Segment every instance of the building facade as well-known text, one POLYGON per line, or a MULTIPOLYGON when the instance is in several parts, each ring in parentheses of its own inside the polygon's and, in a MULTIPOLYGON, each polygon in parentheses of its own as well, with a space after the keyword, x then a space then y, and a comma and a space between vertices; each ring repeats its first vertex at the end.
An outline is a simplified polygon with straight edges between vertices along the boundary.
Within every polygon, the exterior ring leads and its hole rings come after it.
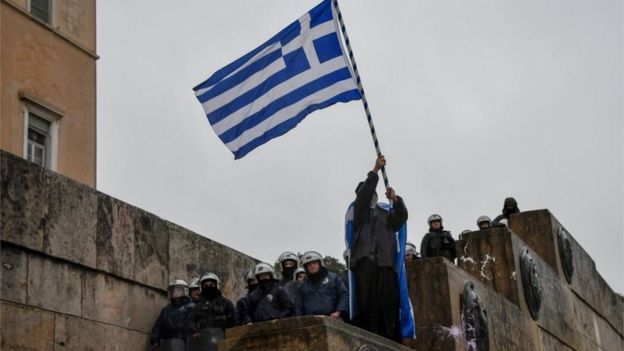
POLYGON ((92 187, 96 187, 96 59, 96 0, 0 0, 0 148, 92 187))

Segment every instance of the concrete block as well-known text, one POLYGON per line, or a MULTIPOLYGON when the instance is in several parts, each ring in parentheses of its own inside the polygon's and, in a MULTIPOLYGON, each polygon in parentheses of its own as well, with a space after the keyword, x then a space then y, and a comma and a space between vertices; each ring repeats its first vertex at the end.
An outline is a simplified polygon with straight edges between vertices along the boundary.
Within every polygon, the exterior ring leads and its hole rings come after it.
MULTIPOLYGON (((596 310, 607 319, 610 324, 617 330, 623 331, 624 325, 623 315, 624 307, 621 299, 604 280, 596 269, 595 263, 590 256, 573 237, 569 232, 567 234, 571 242, 572 254, 572 265, 574 270, 571 281, 572 289, 596 310)), ((559 273, 559 277, 565 281, 557 240, 557 234, 562 225, 549 210, 534 210, 513 215, 510 219, 510 227, 516 235, 526 243, 534 251, 553 269, 559 273)))
POLYGON ((83 296, 82 305, 83 317, 123 327, 128 327, 128 308, 129 286, 125 281, 105 274, 92 272, 85 272, 83 278, 83 296))
POLYGON ((412 262, 407 265, 408 283, 417 326, 417 340, 403 342, 414 349, 420 351, 462 350, 467 349, 462 322, 461 297, 465 284, 469 281, 473 283, 488 317, 489 350, 540 350, 537 343, 535 326, 529 318, 518 306, 492 290, 468 273, 456 267, 450 262, 442 258, 430 258, 412 262))
POLYGON ((138 212, 133 207, 127 204, 110 197, 104 194, 98 194, 97 231, 97 268, 129 279, 134 279, 134 256, 135 244, 134 240, 135 224, 134 218, 138 212))
POLYGON ((60 315, 56 315, 54 342, 55 340, 55 351, 76 350, 76 351, 91 350, 101 350, 108 342, 106 333, 107 325, 80 318, 60 315))
POLYGON ((44 237, 44 251, 48 254, 91 267, 96 268, 96 250, 97 196, 95 190, 85 185, 76 182, 60 175, 50 173, 49 186, 49 205, 47 225, 44 237))
POLYGON ((169 280, 178 279, 189 279, 200 276, 207 271, 216 273, 221 278, 221 288, 225 296, 231 299, 235 300, 246 294, 244 278, 244 274, 259 261, 253 258, 172 223, 168 223, 170 230, 169 259, 169 280))
POLYGON ((549 211, 545 210, 536 210, 523 212, 510 216, 509 223, 509 228, 524 242, 535 252, 554 270, 558 273, 560 265, 558 254, 556 233, 560 224, 549 211))
POLYGON ((33 350, 50 351, 54 350, 54 329, 55 315, 50 312, 21 306, 2 301, 0 304, 0 324, 3 326, 0 329, 1 338, 0 347, 3 351, 12 351, 33 350))
POLYGON ((409 348, 342 322, 336 321, 328 317, 306 316, 260 323, 228 329, 226 333, 226 339, 219 344, 219 351, 237 351, 242 350, 269 351, 293 350, 304 351, 344 351, 351 350, 408 351, 409 348), (365 348, 366 344, 370 348, 365 348))
POLYGON ((106 325, 106 337, 107 341, 106 343, 95 350, 111 351, 128 350, 135 350, 139 351, 144 350, 153 350, 149 345, 149 338, 148 334, 114 326, 106 325))
POLYGON ((6 300, 25 304, 27 300, 27 288, 28 284, 27 277, 28 268, 27 263, 27 253, 18 248, 5 245, 0 248, 1 270, 1 290, 0 295, 3 300, 6 300))
POLYGON ((137 211, 134 220, 134 280, 159 289, 166 289, 168 284, 167 280, 168 276, 169 234, 167 224, 161 219, 140 209, 136 209, 137 211))
POLYGON ((28 258, 28 304, 57 312, 79 316, 81 315, 82 285, 82 272, 74 266, 47 257, 32 253, 28 258))
POLYGON ((520 258, 525 249, 528 248, 535 263, 541 284, 542 290, 541 296, 542 296, 540 315, 536 323, 544 330, 562 340, 566 341, 567 345, 576 349, 578 344, 578 335, 576 332, 576 320, 574 314, 573 300, 572 293, 565 282, 553 268, 525 243, 521 239, 514 235, 511 236, 514 249, 514 254, 518 275, 518 290, 523 311, 529 313, 524 294, 524 288, 522 284, 520 265, 520 258))
POLYGON ((150 332, 162 308, 168 304, 169 302, 167 295, 164 291, 160 291, 139 285, 129 285, 128 310, 128 317, 129 319, 128 328, 148 333, 150 332))
POLYGON ((43 239, 47 221, 48 203, 47 171, 43 168, 34 165, 27 161, 9 153, 0 151, 0 238, 5 241, 20 245, 39 251, 43 251, 43 239))
POLYGON ((480 282, 496 291, 518 306, 520 304, 517 279, 519 279, 520 272, 516 269, 511 238, 511 233, 507 227, 502 228, 494 228, 473 232, 460 236, 457 265, 480 281, 480 282))

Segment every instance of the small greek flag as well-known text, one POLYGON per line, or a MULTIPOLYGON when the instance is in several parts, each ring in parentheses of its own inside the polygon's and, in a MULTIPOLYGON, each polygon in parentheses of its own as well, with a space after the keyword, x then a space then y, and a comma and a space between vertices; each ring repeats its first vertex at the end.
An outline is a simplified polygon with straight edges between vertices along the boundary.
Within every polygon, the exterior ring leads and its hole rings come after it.
POLYGON ((337 103, 362 99, 348 60, 344 53, 339 34, 339 26, 331 0, 325 0, 296 21, 259 47, 218 71, 205 81, 194 88, 195 93, 203 108, 214 131, 222 141, 233 153, 237 160, 257 147, 291 130, 310 113, 337 103))

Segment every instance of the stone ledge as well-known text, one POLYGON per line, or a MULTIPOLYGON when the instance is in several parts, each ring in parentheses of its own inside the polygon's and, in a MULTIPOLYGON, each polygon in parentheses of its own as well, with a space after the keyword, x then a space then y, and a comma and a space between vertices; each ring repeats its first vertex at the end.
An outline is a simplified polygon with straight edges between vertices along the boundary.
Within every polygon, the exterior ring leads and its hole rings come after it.
POLYGON ((307 316, 277 320, 232 328, 226 331, 226 339, 219 344, 219 351, 237 351, 241 350, 268 351, 294 350, 303 351, 346 351, 356 350, 366 345, 374 347, 370 350, 387 351, 409 351, 409 348, 350 325, 324 316, 307 316))

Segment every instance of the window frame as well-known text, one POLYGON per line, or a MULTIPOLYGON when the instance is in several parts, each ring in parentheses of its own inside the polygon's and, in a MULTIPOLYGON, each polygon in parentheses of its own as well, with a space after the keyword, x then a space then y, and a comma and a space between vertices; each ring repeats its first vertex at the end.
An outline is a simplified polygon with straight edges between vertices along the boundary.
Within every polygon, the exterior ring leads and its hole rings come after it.
POLYGON ((54 14, 55 6, 55 0, 48 0, 49 2, 48 10, 49 12, 49 22, 44 21, 36 17, 32 14, 31 1, 33 0, 27 0, 27 10, 31 17, 43 23, 52 27, 54 27, 55 23, 55 18, 54 14))
POLYGON ((62 114, 42 104, 27 97, 22 97, 23 107, 24 130, 23 149, 23 157, 28 160, 28 132, 30 123, 29 119, 31 113, 42 119, 46 120, 50 125, 48 134, 50 139, 49 142, 49 153, 45 156, 46 158, 44 167, 57 172, 58 158, 58 146, 59 124, 62 114))

